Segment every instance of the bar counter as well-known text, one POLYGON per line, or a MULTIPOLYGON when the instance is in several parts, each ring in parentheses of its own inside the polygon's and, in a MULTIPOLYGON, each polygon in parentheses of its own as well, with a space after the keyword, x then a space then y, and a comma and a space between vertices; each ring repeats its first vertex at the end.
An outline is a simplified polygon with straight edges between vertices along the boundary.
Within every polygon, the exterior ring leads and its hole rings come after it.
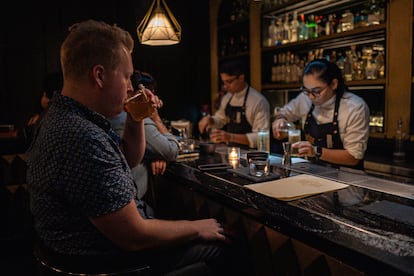
MULTIPOLYGON (((199 165, 225 162, 225 149, 212 155, 203 155, 181 159, 177 162, 169 164, 167 172, 164 176, 154 178, 154 206, 161 216, 168 218, 184 218, 193 219, 213 216, 241 233, 254 263, 258 275, 376 275, 380 274, 405 275, 414 275, 414 185, 396 182, 390 180, 372 176, 360 171, 333 168, 307 162, 293 163, 290 170, 282 169, 280 155, 271 155, 273 171, 283 178, 305 173, 348 184, 347 188, 290 201, 281 201, 255 192, 242 186, 254 183, 227 170, 200 171, 199 165)), ((241 166, 246 166, 242 159, 241 166)))

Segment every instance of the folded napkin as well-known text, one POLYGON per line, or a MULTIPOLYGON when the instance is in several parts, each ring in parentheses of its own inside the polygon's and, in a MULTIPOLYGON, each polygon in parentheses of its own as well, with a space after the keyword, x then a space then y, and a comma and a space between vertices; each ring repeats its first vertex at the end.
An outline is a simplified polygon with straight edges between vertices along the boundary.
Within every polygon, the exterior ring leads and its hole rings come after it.
POLYGON ((260 177, 254 176, 249 174, 249 168, 247 167, 239 167, 241 168, 232 169, 228 169, 228 171, 234 173, 239 176, 245 178, 254 182, 260 182, 272 180, 281 178, 280 177, 280 175, 278 173, 270 172, 268 176, 264 176, 260 177))

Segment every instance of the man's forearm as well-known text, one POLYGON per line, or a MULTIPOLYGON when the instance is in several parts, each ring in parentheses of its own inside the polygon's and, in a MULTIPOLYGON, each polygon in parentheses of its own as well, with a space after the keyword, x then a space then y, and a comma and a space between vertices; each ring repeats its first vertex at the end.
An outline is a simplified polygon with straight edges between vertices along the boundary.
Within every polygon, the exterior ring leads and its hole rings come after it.
POLYGON ((143 120, 136 123, 128 114, 126 121, 124 133, 122 139, 122 143, 121 147, 126 159, 128 163, 131 168, 136 166, 141 162, 145 152, 145 135, 144 124, 143 120))

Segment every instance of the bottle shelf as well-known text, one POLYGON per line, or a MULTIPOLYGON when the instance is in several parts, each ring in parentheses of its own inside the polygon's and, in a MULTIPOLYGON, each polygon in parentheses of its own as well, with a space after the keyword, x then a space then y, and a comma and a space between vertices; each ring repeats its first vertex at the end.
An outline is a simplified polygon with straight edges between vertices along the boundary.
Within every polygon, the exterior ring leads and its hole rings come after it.
MULTIPOLYGON (((379 89, 377 88, 383 89, 386 83, 386 79, 376 79, 372 80, 357 80, 345 82, 348 87, 354 87, 356 88, 351 90, 359 90, 358 87, 363 87, 363 89, 368 89, 372 88, 379 89)), ((296 90, 298 91, 301 85, 301 83, 266 83, 262 84, 262 89, 265 90, 292 90, 292 91, 296 90)))
POLYGON ((296 10, 298 14, 302 13, 306 14, 313 13, 327 13, 354 8, 364 4, 368 1, 364 0, 303 0, 305 1, 298 0, 290 1, 281 5, 278 5, 269 9, 262 11, 262 15, 266 18, 270 18, 274 16, 278 16, 288 12, 292 12, 296 10))
POLYGON ((372 44, 385 41, 386 24, 382 22, 382 24, 365 27, 358 28, 350 31, 340 33, 336 33, 331 35, 294 42, 284 44, 276 46, 266 47, 262 47, 262 52, 267 52, 283 50, 293 50, 298 49, 304 51, 308 51, 309 48, 315 48, 317 47, 325 49, 330 49, 348 47, 352 44, 358 45, 363 44, 372 44))

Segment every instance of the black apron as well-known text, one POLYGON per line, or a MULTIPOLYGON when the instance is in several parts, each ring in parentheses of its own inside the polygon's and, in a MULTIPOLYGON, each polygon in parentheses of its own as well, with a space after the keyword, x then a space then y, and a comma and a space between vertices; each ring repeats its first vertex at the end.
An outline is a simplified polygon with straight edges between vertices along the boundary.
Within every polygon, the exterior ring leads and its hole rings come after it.
MULTIPOLYGON (((249 92, 250 86, 248 86, 244 99, 243 106, 232 106, 230 103, 232 99, 233 94, 226 105, 225 112, 227 123, 223 126, 223 130, 231 133, 240 134, 250 133, 252 131, 252 127, 249 123, 246 118, 246 103, 249 92)), ((234 143, 229 143, 230 146, 246 147, 246 145, 242 145, 234 143)))
MULTIPOLYGON (((322 124, 318 124, 312 114, 314 107, 313 103, 308 113, 306 121, 304 127, 305 139, 313 145, 331 149, 344 149, 343 144, 340 137, 338 119, 338 113, 340 101, 341 97, 336 97, 334 111, 333 121, 330 123, 322 124)), ((363 170, 363 159, 358 164, 354 166, 346 166, 353 168, 363 170)), ((328 164, 332 166, 339 167, 339 165, 329 163, 318 159, 317 163, 328 164)))

